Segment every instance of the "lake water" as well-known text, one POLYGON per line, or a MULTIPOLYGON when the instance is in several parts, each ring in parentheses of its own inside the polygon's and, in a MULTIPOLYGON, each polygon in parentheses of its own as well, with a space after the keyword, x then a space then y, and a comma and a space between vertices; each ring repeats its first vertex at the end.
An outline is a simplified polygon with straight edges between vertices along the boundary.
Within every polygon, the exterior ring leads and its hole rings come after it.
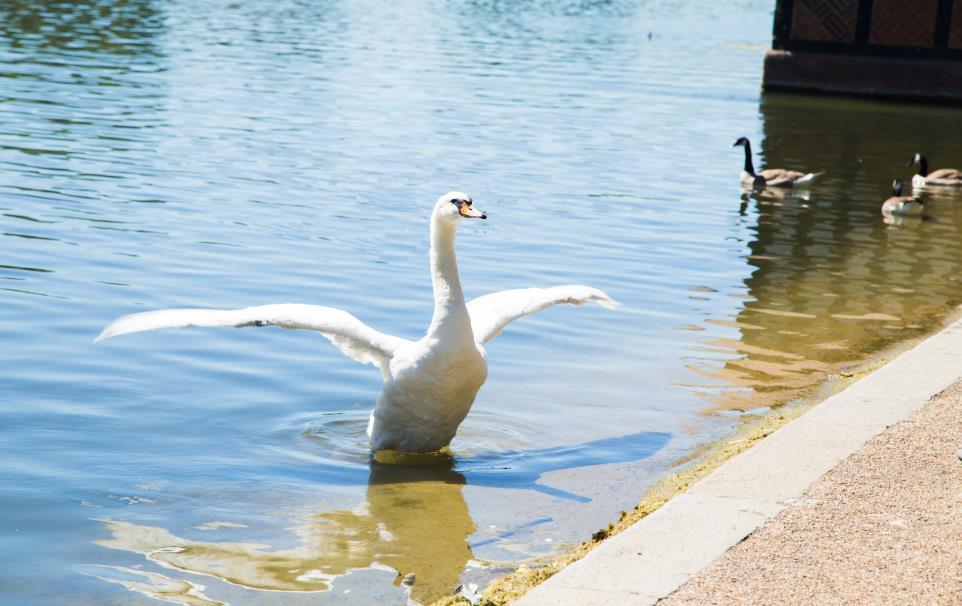
POLYGON ((0 604, 400 604, 448 596, 460 582, 484 583, 508 567, 580 541, 634 505, 643 490, 704 444, 729 432, 742 415, 810 395, 827 377, 895 343, 931 332, 962 299, 962 197, 927 193, 929 219, 886 225, 877 212, 893 177, 912 175, 903 163, 918 150, 936 167, 961 165, 962 112, 951 109, 759 93, 763 53, 770 41, 771 3, 533 1, 271 2, 92 1, 58 4, 9 0, 0 4, 0 487, 0 604), (490 220, 463 226, 457 243, 467 296, 503 289, 574 282, 600 287, 624 304, 621 310, 555 308, 517 322, 489 346, 490 374, 444 465, 401 467, 370 463, 363 428, 381 383, 377 371, 348 360, 316 334, 273 329, 172 331, 134 335, 93 345, 92 338, 116 315, 164 307, 237 307, 278 301, 342 306, 379 330, 416 339, 432 317, 426 222, 436 196, 454 188, 470 192, 490 220), (743 153, 728 146, 742 134, 756 143, 756 164, 827 171, 806 197, 743 196, 737 184, 743 153), (417 580, 410 591, 399 580, 413 571, 417 580))

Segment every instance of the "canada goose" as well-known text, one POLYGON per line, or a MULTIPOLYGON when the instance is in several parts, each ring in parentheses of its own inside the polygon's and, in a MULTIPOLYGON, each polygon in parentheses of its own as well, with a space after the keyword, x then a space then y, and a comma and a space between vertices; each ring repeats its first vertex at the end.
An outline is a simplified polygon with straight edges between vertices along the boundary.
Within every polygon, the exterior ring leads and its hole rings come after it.
POLYGON ((905 166, 917 165, 919 167, 917 173, 912 178, 912 183, 913 187, 922 187, 928 185, 937 186, 962 187, 962 171, 956 169, 946 168, 936 170, 930 173, 928 171, 928 166, 926 158, 921 153, 916 153, 905 166))
POLYGON ((741 137, 733 143, 731 147, 742 146, 745 152, 745 161, 743 170, 741 174, 740 181, 743 186, 759 189, 766 187, 803 187, 808 185, 817 177, 824 173, 805 173, 783 169, 766 169, 756 173, 753 166, 750 142, 746 137, 741 137))
POLYGON ((514 320, 557 304, 594 303, 611 309, 619 305, 601 291, 581 284, 499 291, 466 302, 461 287, 454 247, 457 226, 465 219, 485 219, 487 215, 473 207, 473 200, 462 192, 451 192, 438 198, 430 218, 430 265, 434 297, 434 315, 424 337, 414 341, 376 331, 344 310, 314 305, 288 304, 265 305, 233 310, 193 309, 169 309, 131 314, 112 321, 95 340, 100 340, 123 334, 167 328, 276 326, 319 331, 351 359, 379 367, 385 384, 369 420, 368 431, 373 449, 423 453, 436 451, 448 445, 472 405, 487 376, 487 355, 484 345, 499 335, 514 320))
POLYGON ((892 184, 892 190, 893 196, 885 200, 880 210, 884 216, 918 216, 922 215, 924 202, 919 198, 902 195, 903 183, 901 179, 895 179, 892 184))

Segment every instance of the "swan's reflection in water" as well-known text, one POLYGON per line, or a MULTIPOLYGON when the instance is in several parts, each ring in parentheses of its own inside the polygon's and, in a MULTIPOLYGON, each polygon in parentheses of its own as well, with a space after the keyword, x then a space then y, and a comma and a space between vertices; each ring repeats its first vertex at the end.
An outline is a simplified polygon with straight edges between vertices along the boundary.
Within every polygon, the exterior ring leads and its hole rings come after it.
POLYGON ((353 570, 378 566, 396 570, 396 586, 408 572, 417 574, 411 598, 422 601, 451 592, 472 554, 467 539, 476 529, 461 491, 467 480, 448 465, 395 467, 372 463, 365 502, 355 508, 316 513, 291 529, 299 540, 297 546, 286 549, 272 549, 270 545, 257 543, 204 541, 178 536, 163 528, 112 520, 103 520, 113 536, 97 543, 102 546, 140 553, 166 568, 217 577, 230 583, 254 589, 282 591, 323 591, 330 588, 332 580, 353 570))
MULTIPOLYGON (((247 542, 200 540, 175 534, 165 528, 112 519, 101 519, 112 536, 95 542, 101 546, 141 554, 168 571, 132 581, 107 579, 149 596, 158 597, 158 584, 183 589, 178 595, 191 599, 180 603, 218 603, 218 597, 204 594, 200 582, 169 577, 177 571, 214 577, 236 586, 258 590, 312 592, 329 590, 336 578, 360 569, 379 568, 394 571, 393 584, 400 588, 403 577, 413 572, 416 579, 409 596, 415 601, 428 602, 451 593, 474 557, 469 539, 477 530, 462 491, 467 484, 535 490, 562 498, 585 501, 590 499, 541 485, 538 480, 543 473, 577 466, 642 459, 660 450, 668 442, 669 434, 658 432, 641 433, 558 448, 481 454, 463 460, 457 456, 435 459, 434 464, 404 465, 371 462, 365 501, 354 508, 310 513, 289 530, 298 538, 294 547, 274 548, 262 540, 247 542)), ((289 543, 290 537, 280 537, 276 542, 289 543)))

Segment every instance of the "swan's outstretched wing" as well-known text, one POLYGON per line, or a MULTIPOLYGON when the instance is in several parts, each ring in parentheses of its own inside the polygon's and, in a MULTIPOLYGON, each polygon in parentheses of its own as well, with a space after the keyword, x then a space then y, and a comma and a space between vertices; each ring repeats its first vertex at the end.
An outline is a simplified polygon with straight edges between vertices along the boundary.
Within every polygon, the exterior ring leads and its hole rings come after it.
POLYGON ((323 306, 296 304, 273 304, 234 310, 190 309, 169 309, 132 314, 121 317, 109 324, 94 341, 98 341, 123 334, 169 328, 202 327, 221 327, 278 326, 291 329, 305 329, 319 331, 340 349, 347 356, 357 361, 383 367, 395 350, 410 342, 405 339, 381 333, 371 328, 346 311, 323 306))
POLYGON ((619 304, 600 290, 581 285, 564 285, 545 288, 533 288, 509 290, 486 295, 473 300, 467 304, 475 337, 478 342, 483 344, 498 336, 507 324, 525 315, 536 312, 557 304, 567 304, 578 305, 593 302, 607 308, 616 308, 619 304))

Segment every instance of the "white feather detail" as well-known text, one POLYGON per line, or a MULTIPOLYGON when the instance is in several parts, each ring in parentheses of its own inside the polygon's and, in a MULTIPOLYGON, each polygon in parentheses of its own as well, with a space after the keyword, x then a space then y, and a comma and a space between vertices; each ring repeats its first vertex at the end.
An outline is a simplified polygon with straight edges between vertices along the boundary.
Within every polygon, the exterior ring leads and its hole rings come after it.
POLYGON ((100 333, 95 342, 123 334, 162 329, 194 327, 225 327, 276 326, 285 328, 314 330, 322 333, 347 356, 359 362, 382 366, 388 362, 396 349, 410 343, 408 340, 379 332, 369 327, 348 312, 334 308, 314 305, 294 304, 272 304, 233 310, 193 309, 167 309, 126 315, 113 321, 100 333))
POLYGON ((620 305, 601 290, 582 285, 561 285, 545 288, 532 288, 508 290, 490 294, 474 299, 467 304, 475 337, 478 343, 484 344, 499 335, 507 324, 521 317, 558 304, 580 305, 591 302, 613 310, 620 305))
POLYGON ((497 336, 507 324, 520 317, 560 303, 579 305, 590 302, 614 309, 618 304, 601 291, 587 286, 572 285, 512 290, 487 295, 465 304, 454 249, 456 225, 472 216, 461 212, 471 198, 460 192, 451 192, 439 198, 432 213, 430 259, 436 310, 426 334, 420 340, 412 341, 378 332, 343 310, 323 306, 294 304, 272 304, 233 310, 195 309, 169 309, 128 315, 115 320, 102 331, 95 341, 130 333, 170 328, 275 326, 319 331, 351 359, 379 366, 385 384, 371 416, 368 431, 373 449, 431 453, 449 444, 487 377, 487 354, 482 344, 497 336))
POLYGON ((803 186, 811 184, 815 179, 824 174, 823 172, 818 172, 814 173, 808 173, 799 178, 793 182, 793 186, 803 186))

